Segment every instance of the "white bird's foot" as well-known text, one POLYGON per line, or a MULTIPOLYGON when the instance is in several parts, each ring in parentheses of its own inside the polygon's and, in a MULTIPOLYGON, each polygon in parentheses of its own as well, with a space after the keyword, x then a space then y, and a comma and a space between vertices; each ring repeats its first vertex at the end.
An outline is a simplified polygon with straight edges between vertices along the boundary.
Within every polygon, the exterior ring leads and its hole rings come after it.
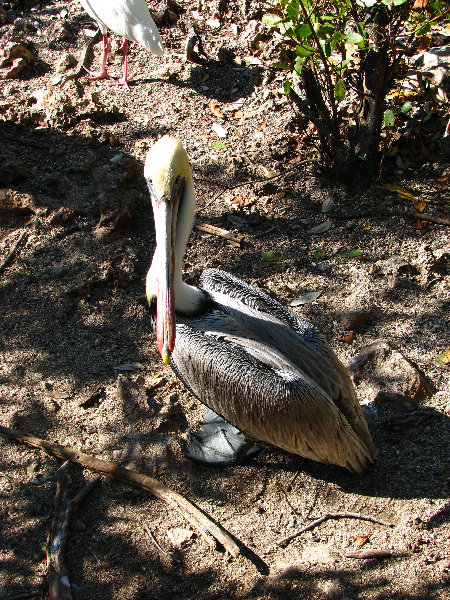
POLYGON ((201 424, 201 428, 198 432, 190 433, 190 440, 185 453, 187 457, 195 461, 208 466, 219 467, 229 466, 241 464, 247 457, 251 456, 260 450, 252 441, 247 439, 243 433, 208 408, 201 424))
POLYGON ((87 75, 86 77, 91 81, 95 81, 105 79, 110 80, 114 79, 105 71, 107 70, 101 70, 97 72, 94 72, 89 70, 85 68, 87 75))
POLYGON ((116 85, 119 85, 124 87, 129 91, 130 89, 129 84, 129 80, 126 78, 122 77, 118 80, 114 81, 115 86, 116 85))

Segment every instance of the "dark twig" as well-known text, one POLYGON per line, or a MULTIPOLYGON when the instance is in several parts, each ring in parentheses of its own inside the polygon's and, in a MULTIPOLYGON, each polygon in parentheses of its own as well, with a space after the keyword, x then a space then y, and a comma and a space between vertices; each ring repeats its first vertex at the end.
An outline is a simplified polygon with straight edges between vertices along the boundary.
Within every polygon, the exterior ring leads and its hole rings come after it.
POLYGON ((0 264, 0 273, 4 270, 9 263, 13 257, 19 246, 23 240, 28 234, 27 230, 22 231, 22 232, 10 251, 3 261, 0 264))
POLYGON ((423 221, 428 221, 444 225, 450 225, 450 218, 445 216, 443 217, 437 217, 427 213, 420 213, 415 211, 407 210, 395 209, 388 207, 384 206, 380 212, 386 212, 389 214, 401 216, 411 217, 415 219, 419 219, 423 221))
POLYGON ((174 558, 172 554, 161 547, 161 546, 154 535, 148 527, 144 526, 144 530, 150 538, 158 550, 164 555, 169 558, 171 562, 175 562, 177 563, 181 562, 178 559, 174 558))
POLYGON ((20 443, 28 445, 35 448, 39 448, 54 456, 74 462, 94 471, 108 475, 116 479, 146 490, 165 502, 182 514, 186 519, 202 533, 208 542, 214 544, 211 536, 216 540, 233 556, 237 556, 240 552, 239 546, 224 529, 215 523, 197 507, 181 495, 166 486, 157 480, 133 470, 126 468, 109 461, 102 460, 79 451, 32 436, 0 425, 0 434, 13 439, 20 443))
POLYGON ((252 179, 248 181, 234 184, 227 184, 216 180, 212 180, 205 178, 194 176, 194 180, 211 185, 217 186, 227 190, 231 190, 249 185, 253 185, 259 183, 265 183, 272 180, 282 177, 283 175, 287 175, 290 171, 296 170, 299 166, 310 163, 317 162, 313 159, 305 159, 298 162, 290 168, 287 169, 279 173, 267 177, 252 179))
POLYGON ((381 549, 369 549, 355 552, 351 552, 344 555, 348 558, 361 559, 378 559, 395 557, 404 556, 404 553, 399 553, 381 549))
POLYGON ((36 598, 42 595, 40 591, 32 591, 34 592, 25 593, 9 597, 5 600, 26 600, 30 598, 36 598))
POLYGON ((50 480, 54 480, 58 475, 59 471, 65 469, 69 463, 69 461, 65 461, 57 470, 39 479, 33 480, 30 483, 34 485, 39 486, 45 483, 50 480))
POLYGON ((61 84, 62 88, 68 81, 73 79, 77 79, 86 73, 86 65, 89 54, 93 46, 97 43, 102 39, 100 28, 96 33, 95 36, 88 40, 83 48, 80 58, 74 71, 63 78, 61 84))
POLYGON ((314 528, 329 519, 346 518, 351 518, 364 520, 379 524, 390 527, 394 527, 394 524, 381 520, 371 516, 359 513, 345 512, 340 512, 338 513, 328 513, 317 519, 293 534, 277 542, 278 545, 283 546, 290 542, 293 539, 305 532, 314 528))
POLYGON ((69 481, 69 477, 66 466, 64 469, 59 469, 57 482, 55 511, 47 544, 47 560, 48 574, 49 596, 50 600, 72 600, 70 585, 68 568, 65 562, 65 548, 70 519, 73 510, 77 508, 80 503, 100 480, 100 476, 95 477, 71 500, 67 500, 67 488, 69 481))

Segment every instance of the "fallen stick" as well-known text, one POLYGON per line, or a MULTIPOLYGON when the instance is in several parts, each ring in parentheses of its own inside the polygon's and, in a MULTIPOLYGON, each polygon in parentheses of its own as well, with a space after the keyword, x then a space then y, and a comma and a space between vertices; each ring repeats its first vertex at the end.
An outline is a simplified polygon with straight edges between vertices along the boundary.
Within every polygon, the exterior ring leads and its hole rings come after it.
POLYGON ((160 552, 162 554, 167 557, 170 561, 175 563, 179 563, 180 561, 174 557, 171 553, 165 550, 161 546, 153 534, 150 529, 144 526, 144 530, 152 541, 156 547, 160 552))
POLYGON ((68 569, 65 560, 65 548, 70 519, 73 510, 77 508, 80 503, 100 480, 100 475, 94 478, 71 500, 67 500, 67 489, 69 478, 66 468, 58 470, 55 511, 47 544, 47 560, 48 576, 49 600, 72 600, 68 569))
POLYGON ((99 42, 102 38, 101 32, 99 28, 94 36, 89 40, 88 40, 83 48, 80 58, 74 71, 65 76, 62 80, 60 84, 61 88, 70 80, 77 79, 86 73, 86 65, 89 53, 94 45, 99 42))
POLYGON ((225 239, 234 245, 241 246, 242 241, 242 237, 237 237, 227 230, 226 229, 207 224, 198 224, 194 226, 197 230, 221 237, 225 239))
POLYGON ((375 517, 359 513, 345 512, 341 512, 337 513, 328 513, 313 521, 313 522, 287 537, 277 542, 277 545, 283 546, 291 541, 291 540, 305 532, 314 528, 329 519, 346 518, 351 518, 364 520, 379 524, 390 527, 394 527, 394 524, 383 521, 375 517))
POLYGON ((30 598, 33 598, 42 597, 42 592, 40 591, 35 591, 27 593, 26 593, 8 597, 6 600, 26 600, 30 598))
POLYGON ((164 501, 179 512, 203 534, 207 541, 211 544, 210 536, 214 537, 234 558, 241 552, 238 545, 224 529, 217 525, 204 513, 197 507, 176 492, 155 479, 112 462, 103 460, 72 449, 68 447, 53 443, 0 425, 0 434, 13 439, 18 442, 35 448, 39 448, 52 455, 81 465, 96 472, 108 475, 120 481, 137 486, 150 492, 158 498, 164 501))
POLYGON ((394 552, 388 550, 376 549, 371 549, 365 550, 355 552, 347 553, 346 552, 345 557, 349 558, 360 559, 376 559, 389 558, 394 557, 403 556, 403 554, 394 552))
POLYGON ((0 264, 0 273, 4 270, 11 260, 24 238, 28 235, 28 231, 24 229, 10 251, 3 261, 0 264))
POLYGON ((439 217, 426 213, 421 213, 416 211, 395 209, 387 207, 383 207, 383 210, 379 212, 386 212, 390 214, 401 216, 405 216, 424 221, 428 221, 439 224, 446 225, 450 225, 450 217, 439 217))

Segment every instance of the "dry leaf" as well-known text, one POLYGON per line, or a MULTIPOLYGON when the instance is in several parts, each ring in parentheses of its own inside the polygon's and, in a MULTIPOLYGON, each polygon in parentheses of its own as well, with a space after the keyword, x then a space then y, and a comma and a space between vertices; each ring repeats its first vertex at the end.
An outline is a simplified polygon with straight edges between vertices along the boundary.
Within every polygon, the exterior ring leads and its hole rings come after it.
POLYGON ((361 547, 366 544, 369 540, 372 534, 370 534, 368 535, 362 536, 358 536, 355 538, 353 543, 359 547, 361 547))
POLYGON ((446 365, 450 363, 450 347, 448 347, 446 351, 442 354, 437 357, 436 356, 436 361, 439 363, 446 365))
POLYGON ((264 166, 263 165, 259 165, 259 167, 265 177, 270 178, 268 177, 273 177, 275 174, 276 173, 272 170, 268 169, 264 166))
POLYGON ((347 335, 340 338, 339 339, 338 341, 341 342, 351 344, 354 339, 355 335, 353 331, 350 331, 347 335))
POLYGON ((415 209, 417 212, 422 213, 426 207, 427 205, 428 204, 424 201, 421 201, 416 204, 415 209))
POLYGON ((244 114, 242 110, 238 110, 234 113, 233 118, 238 119, 243 118, 244 116, 244 114))
POLYGON ((264 123, 257 128, 259 130, 257 131, 262 131, 266 128, 268 123, 267 122, 266 120, 264 123))
POLYGON ((306 304, 312 302, 322 295, 322 290, 316 290, 318 291, 314 291, 308 292, 301 296, 295 299, 290 302, 290 306, 297 306, 306 304))
POLYGON ((394 184, 383 184, 382 187, 387 190, 393 192, 395 192, 402 198, 414 201, 416 198, 415 194, 409 190, 401 186, 394 184))
POLYGON ((423 230, 428 225, 429 221, 425 220, 418 219, 417 223, 416 224, 416 229, 419 230, 423 230))
POLYGON ((211 100, 210 103, 210 108, 212 112, 213 112, 215 116, 221 119, 223 119, 225 118, 223 113, 219 110, 214 101, 215 100, 211 100))
POLYGON ((331 211, 333 209, 334 205, 334 200, 331 198, 327 198, 322 204, 322 213, 326 213, 331 211))
POLYGON ((325 221, 314 227, 310 230, 311 235, 312 234, 318 234, 323 233, 329 230, 333 224, 333 222, 331 221, 325 221))
POLYGON ((371 224, 372 223, 368 222, 367 223, 366 222, 362 228, 363 231, 369 231, 371 228, 371 224))

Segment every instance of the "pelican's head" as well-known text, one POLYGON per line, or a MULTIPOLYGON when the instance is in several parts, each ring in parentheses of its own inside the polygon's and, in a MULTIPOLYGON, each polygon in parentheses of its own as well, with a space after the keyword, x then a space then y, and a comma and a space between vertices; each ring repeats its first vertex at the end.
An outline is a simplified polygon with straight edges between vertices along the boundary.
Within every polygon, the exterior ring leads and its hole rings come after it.
MULTIPOLYGON (((174 349, 176 328, 175 313, 174 274, 176 267, 176 259, 180 266, 180 280, 181 278, 181 258, 176 255, 177 223, 178 212, 187 182, 192 188, 192 180, 188 157, 183 145, 178 139, 164 135, 148 152, 145 164, 144 174, 149 190, 153 208, 156 237, 156 249, 151 268, 147 277, 147 299, 150 303, 156 297, 157 304, 156 331, 158 348, 165 364, 169 364, 171 353, 174 349)), ((184 245, 190 232, 189 230, 184 245)))

